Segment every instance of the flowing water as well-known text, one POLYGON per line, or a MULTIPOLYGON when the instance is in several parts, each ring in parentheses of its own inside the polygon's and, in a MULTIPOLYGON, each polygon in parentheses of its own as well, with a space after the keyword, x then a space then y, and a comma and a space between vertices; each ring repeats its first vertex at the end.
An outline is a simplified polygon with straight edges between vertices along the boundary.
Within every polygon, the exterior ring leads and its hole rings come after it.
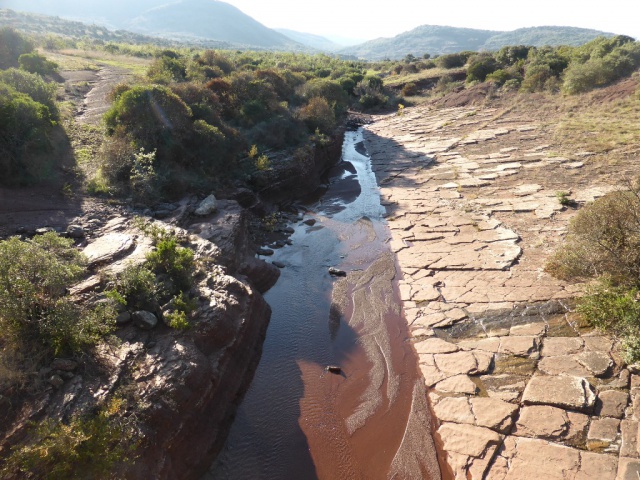
POLYGON ((389 237, 376 181, 363 145, 362 131, 346 133, 342 162, 330 172, 330 186, 322 196, 306 203, 305 219, 316 219, 315 225, 297 224, 291 238, 293 245, 277 250, 272 259, 286 264, 279 281, 265 296, 273 311, 259 367, 242 403, 224 448, 203 480, 334 479, 439 478, 431 434, 431 425, 423 383, 419 381, 416 356, 410 344, 396 284, 396 264, 388 246, 389 237), (348 272, 348 277, 337 279, 328 274, 328 268, 333 266, 348 272), (340 366, 341 374, 335 374, 325 370, 326 365, 340 366))

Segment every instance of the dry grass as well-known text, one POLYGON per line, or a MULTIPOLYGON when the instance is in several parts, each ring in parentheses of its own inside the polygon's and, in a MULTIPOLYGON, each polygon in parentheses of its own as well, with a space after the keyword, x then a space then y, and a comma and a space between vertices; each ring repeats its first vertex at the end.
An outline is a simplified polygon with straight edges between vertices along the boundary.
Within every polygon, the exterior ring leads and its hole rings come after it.
POLYGON ((391 87, 397 87, 412 82, 413 83, 430 79, 436 80, 446 75, 457 74, 465 71, 465 68, 456 68, 450 69, 434 68, 420 71, 420 72, 407 75, 393 75, 389 76, 384 79, 384 85, 391 87))
MULTIPOLYGON (((609 103, 604 103, 597 105, 590 105, 586 102, 569 107, 559 119, 554 137, 554 141, 564 146, 566 151, 589 151, 599 154, 611 152, 615 150, 622 154, 634 154, 640 152, 640 101, 632 97, 609 103)), ((582 98, 582 103, 586 99, 582 98)))
POLYGON ((43 52, 49 59, 54 61, 59 64, 61 70, 95 70, 99 69, 99 64, 105 64, 127 70, 135 75, 144 76, 152 60, 133 56, 112 54, 102 51, 69 49, 56 52, 43 52))

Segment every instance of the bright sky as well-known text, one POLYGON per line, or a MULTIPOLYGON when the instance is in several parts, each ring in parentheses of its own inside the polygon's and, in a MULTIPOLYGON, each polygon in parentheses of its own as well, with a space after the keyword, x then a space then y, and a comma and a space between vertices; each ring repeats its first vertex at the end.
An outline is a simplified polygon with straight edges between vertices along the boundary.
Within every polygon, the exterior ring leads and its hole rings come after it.
POLYGON ((366 39, 381 37, 390 37, 424 24, 452 26, 493 30, 511 30, 523 27, 552 25, 581 27, 640 37, 640 25, 638 14, 638 0, 456 0, 312 0, 225 0, 270 28, 284 28, 322 35, 330 35, 366 39))

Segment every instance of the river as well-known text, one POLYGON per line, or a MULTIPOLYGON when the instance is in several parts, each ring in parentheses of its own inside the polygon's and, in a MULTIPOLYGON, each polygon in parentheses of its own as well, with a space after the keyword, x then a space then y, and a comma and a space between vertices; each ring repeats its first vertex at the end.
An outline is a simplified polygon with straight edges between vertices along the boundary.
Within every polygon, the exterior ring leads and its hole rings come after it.
POLYGON ((276 250, 272 260, 285 264, 278 282, 265 296, 273 311, 261 360, 252 383, 240 407, 225 446, 204 480, 347 479, 440 479, 431 433, 432 428, 424 384, 420 379, 415 351, 411 347, 398 292, 395 258, 388 247, 389 235, 375 177, 363 144, 362 130, 346 132, 341 163, 329 172, 329 187, 323 195, 306 201, 304 220, 315 220, 315 225, 293 224, 292 245, 276 250), (327 272, 330 266, 348 272, 347 278, 333 277, 327 272), (327 365, 340 366, 340 375, 324 370, 327 365))

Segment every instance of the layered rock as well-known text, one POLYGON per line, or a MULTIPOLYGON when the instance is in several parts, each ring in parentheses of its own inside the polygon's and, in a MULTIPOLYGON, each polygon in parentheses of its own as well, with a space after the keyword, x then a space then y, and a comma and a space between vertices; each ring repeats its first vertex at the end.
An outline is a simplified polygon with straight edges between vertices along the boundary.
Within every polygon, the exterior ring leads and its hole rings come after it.
POLYGON ((581 292, 581 287, 556 280, 544 272, 544 261, 563 236, 572 213, 558 201, 557 191, 569 192, 577 205, 593 200, 614 188, 594 173, 580 155, 563 157, 552 153, 551 138, 542 126, 510 109, 439 108, 425 106, 406 110, 402 116, 383 116, 365 129, 365 142, 379 183, 392 234, 391 248, 396 252, 401 271, 400 293, 433 410, 439 422, 437 433, 455 479, 544 479, 633 478, 640 469, 638 426, 640 406, 640 378, 627 370, 612 339, 584 326, 572 311, 570 299, 581 292))

